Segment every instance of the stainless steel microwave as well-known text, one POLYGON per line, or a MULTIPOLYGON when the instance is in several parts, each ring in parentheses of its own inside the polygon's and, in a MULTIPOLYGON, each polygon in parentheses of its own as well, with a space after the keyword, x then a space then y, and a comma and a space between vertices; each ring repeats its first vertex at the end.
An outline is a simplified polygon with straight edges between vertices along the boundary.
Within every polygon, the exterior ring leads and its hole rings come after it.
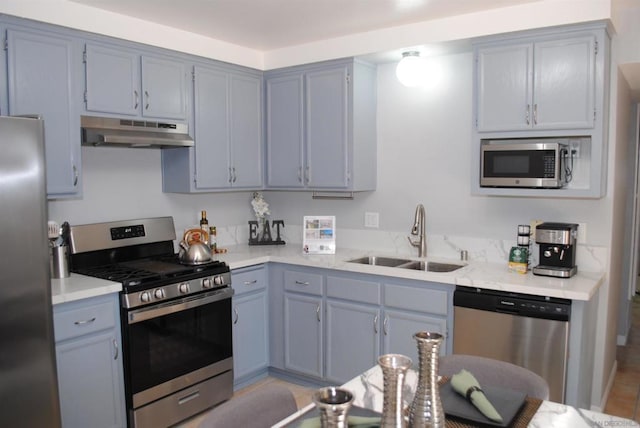
POLYGON ((481 140, 481 163, 480 186, 485 187, 560 188, 566 185, 571 174, 567 169, 570 146, 570 138, 540 138, 536 139, 500 140, 481 140))

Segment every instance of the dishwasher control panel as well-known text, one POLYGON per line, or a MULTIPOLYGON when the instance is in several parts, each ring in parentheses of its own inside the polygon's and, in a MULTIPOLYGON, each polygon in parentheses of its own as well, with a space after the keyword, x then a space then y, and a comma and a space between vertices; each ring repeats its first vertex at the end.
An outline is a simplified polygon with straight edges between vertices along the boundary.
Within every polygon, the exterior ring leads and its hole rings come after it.
POLYGON ((510 314, 520 316, 546 319, 564 321, 569 321, 571 310, 571 301, 567 299, 563 299, 506 292, 459 286, 454 293, 454 306, 463 307, 487 311, 510 314))

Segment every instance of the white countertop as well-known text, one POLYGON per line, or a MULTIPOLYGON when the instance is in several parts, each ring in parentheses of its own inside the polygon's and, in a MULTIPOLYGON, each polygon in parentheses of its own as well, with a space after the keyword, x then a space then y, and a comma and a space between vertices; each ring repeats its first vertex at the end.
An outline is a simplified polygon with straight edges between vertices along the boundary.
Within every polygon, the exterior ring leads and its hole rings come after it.
POLYGON ((72 273, 71 272, 70 277, 61 279, 51 279, 52 293, 52 304, 55 305, 62 303, 89 298, 112 293, 117 293, 121 291, 122 287, 120 283, 100 279, 72 273))
MULTIPOLYGON (((543 428, 554 427, 559 428, 604 427, 608 426, 615 427, 639 427, 638 423, 631 420, 605 414, 577 408, 559 403, 544 400, 527 426, 534 428, 543 428)), ((382 414, 383 400, 383 375, 379 366, 375 366, 341 386, 353 393, 354 397, 353 405, 370 409, 382 414)), ((418 374, 413 370, 409 370, 405 378, 405 388, 403 388, 403 402, 407 405, 412 401, 418 380, 418 374)), ((273 428, 285 427, 299 416, 314 407, 312 403, 277 424, 273 428)))
MULTIPOLYGON (((284 263, 303 266, 335 269, 345 271, 435 282, 454 285, 458 285, 577 300, 589 301, 604 280, 605 274, 601 272, 580 272, 574 277, 566 279, 537 276, 531 273, 521 274, 508 271, 507 263, 470 262, 464 267, 452 272, 442 273, 350 263, 349 260, 368 255, 399 257, 417 260, 425 260, 414 257, 408 257, 354 249, 338 249, 334 255, 313 255, 303 254, 301 245, 289 244, 285 245, 263 246, 240 245, 227 248, 228 252, 216 255, 217 259, 227 262, 232 270, 271 262, 284 263)), ((72 273, 68 279, 51 279, 52 289, 52 304, 57 304, 122 291, 120 283, 89 277, 72 273)), ((456 260, 435 259, 429 257, 428 260, 455 263, 461 263, 456 260)))
MULTIPOLYGON (((346 271, 380 275, 458 285, 577 300, 589 301, 604 281, 605 276, 603 272, 579 272, 574 277, 566 279, 538 276, 531 273, 521 274, 509 271, 506 263, 470 262, 464 267, 455 271, 446 273, 416 271, 416 270, 367 265, 347 262, 349 260, 368 255, 399 257, 420 260, 420 258, 399 256, 395 254, 385 254, 379 251, 369 252, 362 250, 338 248, 335 255, 313 255, 303 254, 301 245, 289 244, 277 246, 255 246, 241 245, 228 248, 228 253, 218 254, 216 258, 227 262, 231 269, 235 269, 268 262, 286 263, 304 266, 336 269, 346 271)), ((446 260, 427 257, 428 260, 455 263, 461 263, 457 260, 446 260)))

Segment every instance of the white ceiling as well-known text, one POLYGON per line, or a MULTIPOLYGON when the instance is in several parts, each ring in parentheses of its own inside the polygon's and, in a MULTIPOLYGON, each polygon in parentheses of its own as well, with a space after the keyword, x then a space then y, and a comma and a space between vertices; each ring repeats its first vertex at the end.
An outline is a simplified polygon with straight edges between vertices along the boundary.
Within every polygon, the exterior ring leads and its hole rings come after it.
POLYGON ((204 36, 253 49, 265 51, 384 28, 528 3, 540 0, 179 0, 71 0, 77 3, 199 34, 204 36))

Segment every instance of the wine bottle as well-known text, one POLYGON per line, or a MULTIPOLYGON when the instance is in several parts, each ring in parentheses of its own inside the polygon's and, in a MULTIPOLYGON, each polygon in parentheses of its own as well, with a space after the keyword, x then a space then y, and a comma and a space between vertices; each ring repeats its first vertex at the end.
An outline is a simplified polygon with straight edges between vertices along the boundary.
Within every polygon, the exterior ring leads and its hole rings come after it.
POLYGON ((209 233, 209 226, 208 221, 206 216, 206 212, 204 209, 202 212, 201 210, 200 228, 206 232, 209 233))

